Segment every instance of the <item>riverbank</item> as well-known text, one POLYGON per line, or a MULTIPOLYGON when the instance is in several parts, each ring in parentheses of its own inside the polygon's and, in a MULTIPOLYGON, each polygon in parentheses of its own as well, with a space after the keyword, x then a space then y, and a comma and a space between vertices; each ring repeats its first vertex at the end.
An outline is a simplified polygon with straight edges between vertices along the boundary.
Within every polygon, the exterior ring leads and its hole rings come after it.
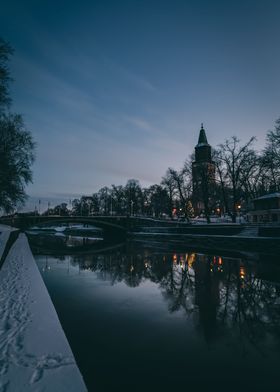
POLYGON ((174 228, 158 227, 151 228, 149 227, 144 227, 129 233, 129 238, 134 241, 153 242, 158 242, 167 243, 171 246, 175 247, 182 246, 186 246, 192 249, 207 251, 213 249, 225 251, 254 252, 264 254, 278 255, 280 251, 280 238, 278 234, 278 227, 263 227, 253 226, 231 225, 201 225, 199 226, 175 227, 174 228))
MULTIPOLYGON (((43 391, 87 391, 84 382, 51 300, 32 254, 25 234, 21 233, 9 251, 0 271, 0 303, 0 328, 1 332, 0 347, 0 390, 6 392, 43 391)), ((9 240, 10 230, 2 226, 0 232, 1 253, 5 253, 5 246, 9 240)))

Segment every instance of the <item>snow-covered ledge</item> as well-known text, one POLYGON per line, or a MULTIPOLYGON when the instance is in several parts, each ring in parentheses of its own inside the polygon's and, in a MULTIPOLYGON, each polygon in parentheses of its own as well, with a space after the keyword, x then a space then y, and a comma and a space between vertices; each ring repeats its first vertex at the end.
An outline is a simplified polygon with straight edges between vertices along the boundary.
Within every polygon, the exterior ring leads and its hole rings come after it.
POLYGON ((9 226, 3 225, 0 224, 0 260, 3 254, 11 232, 17 230, 9 226))
POLYGON ((47 391, 72 392, 86 391, 85 385, 68 342, 63 331, 57 315, 30 249, 27 239, 24 234, 20 234, 10 251, 0 271, 0 391, 10 392, 39 391, 47 391))

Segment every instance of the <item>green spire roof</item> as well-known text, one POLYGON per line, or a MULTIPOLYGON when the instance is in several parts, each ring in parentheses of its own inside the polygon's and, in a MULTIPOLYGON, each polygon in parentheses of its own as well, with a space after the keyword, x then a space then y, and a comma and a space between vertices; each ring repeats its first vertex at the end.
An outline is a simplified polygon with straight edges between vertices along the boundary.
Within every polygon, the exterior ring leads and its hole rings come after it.
POLYGON ((201 145, 208 145, 208 143, 205 131, 203 127, 203 123, 202 122, 201 126, 198 142, 198 146, 201 145))

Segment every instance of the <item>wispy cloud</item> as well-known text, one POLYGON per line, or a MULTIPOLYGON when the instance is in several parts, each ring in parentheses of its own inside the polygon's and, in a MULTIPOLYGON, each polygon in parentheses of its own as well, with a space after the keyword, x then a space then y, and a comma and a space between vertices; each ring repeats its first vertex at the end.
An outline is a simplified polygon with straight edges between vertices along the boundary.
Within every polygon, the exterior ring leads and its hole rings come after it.
POLYGON ((124 115, 123 117, 124 121, 128 123, 128 124, 136 127, 142 130, 150 132, 152 131, 156 131, 156 129, 151 123, 144 119, 139 117, 134 116, 124 115))
POLYGON ((143 76, 132 71, 126 67, 111 60, 107 59, 107 64, 116 71, 119 75, 121 77, 127 80, 138 88, 140 88, 147 91, 148 92, 157 92, 158 88, 149 80, 143 76))

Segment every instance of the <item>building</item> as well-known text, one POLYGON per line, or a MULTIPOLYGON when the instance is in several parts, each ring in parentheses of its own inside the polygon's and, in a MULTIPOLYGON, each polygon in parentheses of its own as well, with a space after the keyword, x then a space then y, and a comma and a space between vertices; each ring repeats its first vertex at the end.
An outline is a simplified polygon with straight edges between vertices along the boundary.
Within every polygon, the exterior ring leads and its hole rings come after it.
POLYGON ((254 209, 248 212, 248 218, 249 222, 254 223, 269 223, 273 222, 278 223, 280 222, 280 192, 274 192, 276 193, 271 193, 254 199, 253 201, 254 209))
POLYGON ((195 147, 195 159, 192 163, 192 170, 193 192, 193 204, 195 215, 199 215, 202 213, 210 213, 211 205, 211 199, 214 195, 213 196, 215 181, 215 165, 212 159, 212 148, 208 143, 205 131, 202 123, 199 135, 198 143, 195 147))

